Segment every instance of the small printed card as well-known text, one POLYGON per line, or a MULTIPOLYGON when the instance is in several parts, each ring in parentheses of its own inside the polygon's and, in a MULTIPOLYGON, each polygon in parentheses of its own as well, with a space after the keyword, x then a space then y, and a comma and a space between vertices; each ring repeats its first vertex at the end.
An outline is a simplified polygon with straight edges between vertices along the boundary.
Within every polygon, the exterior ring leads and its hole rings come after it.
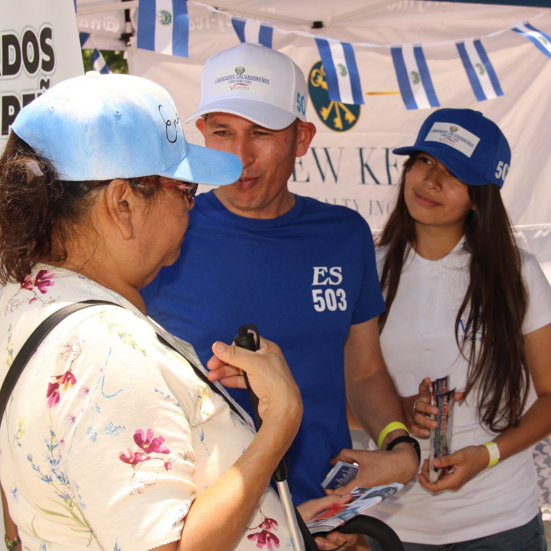
POLYGON ((341 461, 338 461, 329 472, 321 484, 324 489, 333 490, 346 484, 355 478, 359 469, 358 465, 341 461))
POLYGON ((336 529, 341 525, 364 512, 371 507, 379 503, 388 497, 392 496, 404 487, 399 483, 394 483, 388 485, 371 488, 356 488, 351 492, 352 496, 352 501, 343 505, 333 507, 324 511, 308 523, 306 523, 311 533, 328 532, 336 529))

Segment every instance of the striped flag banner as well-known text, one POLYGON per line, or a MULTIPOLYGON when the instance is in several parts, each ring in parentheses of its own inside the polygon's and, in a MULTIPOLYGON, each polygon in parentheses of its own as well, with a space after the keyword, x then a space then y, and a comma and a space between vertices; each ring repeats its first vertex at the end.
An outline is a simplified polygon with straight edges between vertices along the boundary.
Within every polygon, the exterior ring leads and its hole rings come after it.
POLYGON ((407 109, 409 110, 433 108, 440 105, 434 89, 424 54, 421 46, 407 45, 391 48, 391 53, 398 82, 402 98, 407 109))
POLYGON ((520 34, 529 40, 545 55, 551 59, 551 36, 539 30, 530 24, 526 23, 513 28, 512 30, 520 34))
POLYGON ((245 20, 237 18, 232 18, 231 20, 234 29, 241 43, 245 42, 255 44, 259 44, 272 49, 273 37, 273 27, 264 24, 256 20, 245 20))
POLYGON ((187 7, 187 0, 140 0, 138 10, 138 48, 175 56, 188 57, 189 25, 189 19, 187 7))
POLYGON ((93 70, 98 72, 102 74, 111 74, 111 71, 108 66, 102 54, 97 48, 93 50, 92 62, 93 70))
POLYGON ((362 105, 364 102, 359 73, 356 62, 354 50, 351 44, 338 41, 315 38, 325 72, 329 96, 330 100, 346 104, 351 104, 362 105))
POLYGON ((81 49, 84 49, 84 46, 88 39, 89 39, 90 35, 89 33, 81 32, 79 34, 79 38, 81 49))
POLYGON ((483 101, 504 95, 496 73, 480 40, 478 39, 469 39, 458 43, 457 41, 456 46, 475 95, 478 101, 483 101))

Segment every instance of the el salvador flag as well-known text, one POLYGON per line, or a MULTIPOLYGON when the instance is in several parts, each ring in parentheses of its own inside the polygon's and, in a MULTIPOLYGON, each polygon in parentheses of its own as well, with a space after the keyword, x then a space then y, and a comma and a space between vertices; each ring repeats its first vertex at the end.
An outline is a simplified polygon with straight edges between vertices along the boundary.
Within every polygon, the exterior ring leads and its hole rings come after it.
POLYGON ((437 107, 440 105, 434 89, 424 54, 421 46, 403 45, 403 46, 391 48, 391 53, 400 89, 401 95, 405 105, 408 110, 422 109, 437 107))
POLYGON ((79 38, 81 49, 85 49, 84 47, 86 43, 90 36, 90 34, 89 33, 81 32, 79 34, 79 38))
POLYGON ((272 49, 273 37, 273 27, 263 24, 259 21, 255 20, 245 20, 237 18, 233 18, 231 19, 233 27, 241 43, 245 42, 255 44, 259 44, 272 49))
POLYGON ((92 62, 93 70, 98 72, 102 74, 110 74, 111 72, 103 56, 99 50, 95 49, 93 51, 92 62))
POLYGON ((187 6, 187 0, 140 0, 138 10, 138 48, 174 56, 188 57, 189 21, 187 6))
POLYGON ((482 101, 495 98, 504 95, 496 73, 480 40, 478 39, 469 39, 456 43, 456 46, 477 100, 482 101))
POLYGON ((525 23, 513 28, 512 30, 520 34, 529 40, 545 55, 551 59, 551 36, 537 29, 529 23, 525 23))
POLYGON ((335 101, 346 104, 353 104, 360 105, 364 104, 360 78, 353 48, 351 44, 338 41, 316 38, 316 41, 326 75, 329 97, 331 101, 335 101))

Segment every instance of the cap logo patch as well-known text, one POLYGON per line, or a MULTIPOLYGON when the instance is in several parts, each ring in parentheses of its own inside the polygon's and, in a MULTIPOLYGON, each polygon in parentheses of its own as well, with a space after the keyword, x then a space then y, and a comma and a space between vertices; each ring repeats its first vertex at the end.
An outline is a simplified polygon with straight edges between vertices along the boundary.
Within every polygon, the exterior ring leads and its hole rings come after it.
POLYGON ((224 67, 218 70, 215 75, 213 91, 215 95, 228 93, 228 91, 232 91, 249 92, 257 94, 267 95, 270 93, 271 77, 272 71, 257 67, 248 67, 238 66, 236 67, 224 67))
POLYGON ((157 18, 160 24, 163 25, 170 25, 172 21, 172 14, 166 10, 159 10, 157 13, 157 18))
POLYGON ((158 107, 161 118, 165 124, 166 138, 169 143, 175 143, 178 138, 178 129, 180 126, 180 122, 178 113, 175 113, 175 118, 170 118, 167 114, 166 108, 162 104, 158 107))
POLYGON ((474 152, 481 139, 461 126, 448 123, 440 122, 435 122, 425 138, 425 141, 438 142, 450 146, 470 158, 474 152))

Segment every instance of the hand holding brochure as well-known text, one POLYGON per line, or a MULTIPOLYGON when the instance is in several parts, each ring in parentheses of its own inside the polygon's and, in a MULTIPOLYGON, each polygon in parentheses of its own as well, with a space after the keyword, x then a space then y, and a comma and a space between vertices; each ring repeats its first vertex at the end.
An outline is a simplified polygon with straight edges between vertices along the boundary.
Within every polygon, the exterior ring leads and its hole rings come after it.
POLYGON ((435 468, 433 463, 435 458, 451 454, 451 443, 455 389, 449 391, 449 377, 447 376, 431 382, 431 405, 438 406, 438 412, 436 419, 438 426, 431 430, 430 437, 429 468, 429 482, 433 483, 438 481, 442 474, 453 471, 453 467, 448 467, 441 469, 435 468))
POLYGON ((388 485, 371 488, 355 488, 351 493, 353 497, 351 502, 328 509, 306 524, 311 533, 326 532, 334 530, 346 522, 361 514, 365 514, 366 510, 398 492, 404 486, 399 483, 394 483, 388 485))
POLYGON ((359 469, 359 465, 340 461, 338 461, 327 475, 321 485, 325 489, 332 490, 345 485, 356 477, 359 469))

